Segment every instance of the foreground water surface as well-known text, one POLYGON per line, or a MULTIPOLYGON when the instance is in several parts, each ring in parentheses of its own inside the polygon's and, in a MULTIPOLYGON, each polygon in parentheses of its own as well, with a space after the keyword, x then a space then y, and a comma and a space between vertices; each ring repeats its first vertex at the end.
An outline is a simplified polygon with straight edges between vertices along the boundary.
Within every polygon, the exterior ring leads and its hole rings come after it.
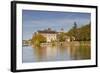
POLYGON ((47 46, 40 47, 34 48, 36 47, 28 46, 23 46, 22 53, 22 61, 23 63, 36 62, 40 62, 53 61, 57 61, 72 60, 81 60, 90 59, 91 57, 91 50, 89 45, 85 45, 71 46, 73 45, 65 46, 57 46, 45 45, 47 46))

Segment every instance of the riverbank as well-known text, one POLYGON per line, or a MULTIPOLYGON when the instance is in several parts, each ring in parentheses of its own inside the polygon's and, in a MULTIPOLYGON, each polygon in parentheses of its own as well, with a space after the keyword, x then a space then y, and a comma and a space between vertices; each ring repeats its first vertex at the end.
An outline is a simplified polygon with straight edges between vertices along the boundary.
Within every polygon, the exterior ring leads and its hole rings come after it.
POLYGON ((91 42, 90 44, 90 41, 73 41, 71 42, 60 42, 48 43, 41 43, 40 47, 41 46, 46 46, 48 45, 51 46, 49 45, 53 46, 51 45, 58 46, 76 46, 83 45, 90 46, 91 42))
MULTIPOLYGON (((55 42, 51 43, 53 42, 44 43, 40 43, 41 48, 43 45, 43 47, 46 46, 76 46, 83 45, 81 46, 87 45, 85 46, 90 46, 91 42, 90 44, 90 41, 73 41, 69 42, 55 42)), ((24 44, 23 47, 26 46, 31 46, 29 45, 35 46, 37 45, 31 44, 24 44)))

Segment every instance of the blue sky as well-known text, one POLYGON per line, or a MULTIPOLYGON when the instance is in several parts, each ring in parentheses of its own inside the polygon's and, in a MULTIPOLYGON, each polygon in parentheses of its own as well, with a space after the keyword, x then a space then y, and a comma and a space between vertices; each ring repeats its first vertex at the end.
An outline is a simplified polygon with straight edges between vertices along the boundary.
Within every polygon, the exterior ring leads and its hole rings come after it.
POLYGON ((60 31, 62 27, 64 30, 65 32, 66 30, 66 32, 72 28, 75 21, 77 23, 78 27, 80 27, 89 23, 91 19, 91 14, 89 13, 85 13, 71 12, 62 12, 48 11, 43 11, 29 10, 23 10, 22 13, 22 23, 23 31, 22 29, 23 35, 23 39, 31 39, 34 32, 36 32, 38 30, 43 30, 49 28, 51 28, 53 30, 60 31))

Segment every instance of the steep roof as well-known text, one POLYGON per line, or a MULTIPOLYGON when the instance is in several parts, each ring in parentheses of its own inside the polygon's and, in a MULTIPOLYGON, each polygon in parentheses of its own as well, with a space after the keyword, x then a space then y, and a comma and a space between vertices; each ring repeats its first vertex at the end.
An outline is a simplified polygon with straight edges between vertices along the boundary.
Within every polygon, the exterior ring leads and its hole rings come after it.
POLYGON ((58 33, 56 31, 52 30, 49 28, 45 30, 39 30, 38 33, 45 33, 54 34, 58 33))

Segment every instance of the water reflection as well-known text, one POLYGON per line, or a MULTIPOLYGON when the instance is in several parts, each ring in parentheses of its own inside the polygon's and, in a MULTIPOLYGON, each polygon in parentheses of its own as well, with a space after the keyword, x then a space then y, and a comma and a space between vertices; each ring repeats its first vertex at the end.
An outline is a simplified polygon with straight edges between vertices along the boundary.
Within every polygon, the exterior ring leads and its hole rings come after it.
POLYGON ((90 51, 91 53, 90 46, 88 45, 83 45, 75 46, 71 45, 63 46, 64 45, 60 46, 62 45, 58 46, 46 45, 41 47, 27 46, 27 48, 25 47, 23 47, 23 62, 34 62, 49 61, 55 61, 70 60, 79 60, 90 59, 91 57, 91 55, 90 51))

